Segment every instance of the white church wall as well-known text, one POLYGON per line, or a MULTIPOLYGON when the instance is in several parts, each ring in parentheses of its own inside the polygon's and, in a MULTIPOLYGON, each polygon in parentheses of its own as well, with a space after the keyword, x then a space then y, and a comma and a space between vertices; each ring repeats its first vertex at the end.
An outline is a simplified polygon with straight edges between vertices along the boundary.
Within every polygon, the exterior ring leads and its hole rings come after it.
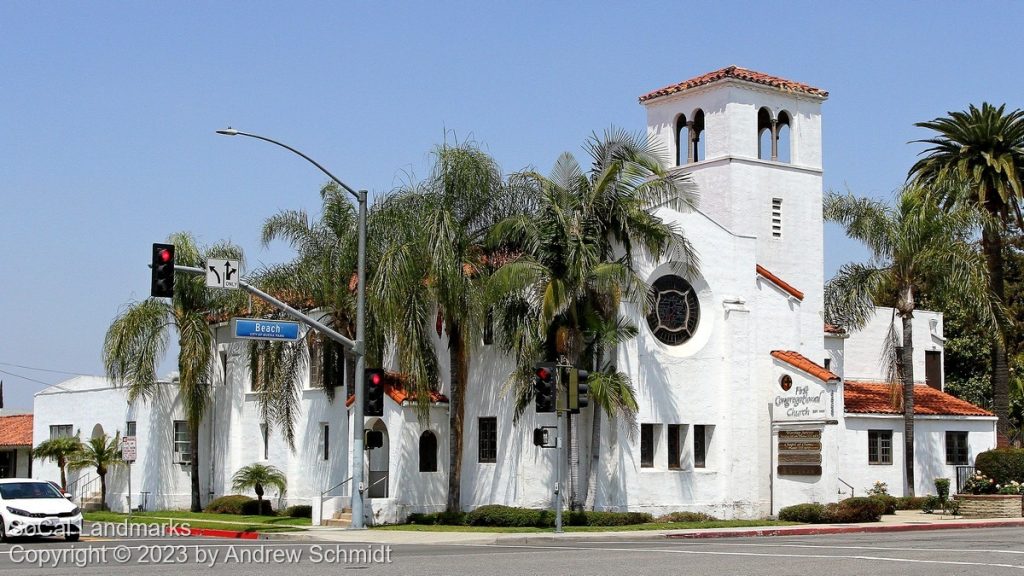
MULTIPOLYGON (((838 476, 853 486, 854 495, 862 496, 877 482, 887 483, 889 495, 900 496, 905 495, 904 460, 904 420, 902 415, 848 414, 842 440, 842 461, 838 476), (892 431, 892 464, 870 464, 868 456, 870 430, 892 431)), ((978 453, 995 448, 995 417, 929 416, 919 415, 915 418, 915 495, 936 494, 934 483, 935 478, 951 478, 951 491, 955 491, 956 467, 945 463, 945 434, 948 430, 968 432, 968 464, 972 466, 978 453)))
MULTIPOLYGON (((845 354, 842 377, 848 380, 857 380, 876 381, 885 379, 885 371, 882 360, 883 344, 892 324, 895 328, 899 343, 902 344, 902 321, 897 315, 894 319, 891 308, 876 308, 876 312, 865 327, 861 330, 851 333, 845 341, 845 354)), ((941 351, 943 347, 943 321, 941 312, 919 310, 914 313, 913 324, 914 368, 914 380, 919 383, 925 381, 925 351, 941 351)))

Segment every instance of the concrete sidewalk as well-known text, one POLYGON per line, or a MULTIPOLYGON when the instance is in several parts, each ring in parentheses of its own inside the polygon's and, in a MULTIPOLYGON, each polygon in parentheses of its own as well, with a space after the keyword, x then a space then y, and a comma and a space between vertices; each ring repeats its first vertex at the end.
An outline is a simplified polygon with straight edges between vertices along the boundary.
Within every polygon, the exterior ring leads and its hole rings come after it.
POLYGON ((504 544, 511 545, 563 543, 593 541, 714 538, 773 536, 794 536, 827 534, 935 530, 973 528, 1024 527, 1024 518, 988 519, 967 519, 939 514, 925 514, 919 511, 899 511, 894 515, 883 516, 881 522, 852 524, 833 524, 697 529, 583 532, 566 532, 559 534, 547 532, 514 533, 409 531, 403 530, 356 530, 314 527, 302 532, 265 534, 260 537, 269 540, 313 540, 341 543, 413 544, 504 544))

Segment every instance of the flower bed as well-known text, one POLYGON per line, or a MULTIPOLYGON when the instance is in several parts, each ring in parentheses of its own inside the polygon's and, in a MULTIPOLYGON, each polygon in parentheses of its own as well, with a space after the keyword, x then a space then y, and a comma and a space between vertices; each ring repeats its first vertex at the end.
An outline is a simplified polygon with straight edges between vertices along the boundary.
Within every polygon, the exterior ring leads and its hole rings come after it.
POLYGON ((989 494, 983 495, 959 494, 954 497, 959 503, 959 514, 966 518, 1022 518, 1022 495, 989 494))

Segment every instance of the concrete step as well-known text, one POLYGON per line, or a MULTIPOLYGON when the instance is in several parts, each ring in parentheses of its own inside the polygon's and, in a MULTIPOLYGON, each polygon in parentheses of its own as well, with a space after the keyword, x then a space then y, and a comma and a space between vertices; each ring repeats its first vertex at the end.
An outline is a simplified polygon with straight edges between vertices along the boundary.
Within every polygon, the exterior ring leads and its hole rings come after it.
POLYGON ((346 518, 336 518, 324 519, 322 523, 323 526, 334 527, 340 527, 342 528, 351 526, 351 514, 346 518))

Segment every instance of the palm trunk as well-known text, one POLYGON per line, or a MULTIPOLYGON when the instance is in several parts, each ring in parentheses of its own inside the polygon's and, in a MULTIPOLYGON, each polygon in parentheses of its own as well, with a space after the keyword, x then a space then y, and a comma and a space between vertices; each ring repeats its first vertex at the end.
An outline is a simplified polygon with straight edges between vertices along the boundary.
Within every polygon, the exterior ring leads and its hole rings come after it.
MULTIPOLYGON (((1007 352, 1005 346, 994 338, 990 350, 992 367, 991 379, 993 398, 993 411, 997 417, 997 447, 1005 447, 1009 445, 1009 377, 1007 352)), ((1004 264, 1002 250, 1002 239, 1000 232, 984 229, 982 236, 982 248, 984 253, 989 274, 990 290, 1000 301, 1004 301, 1004 264)))
POLYGON ((579 483, 579 441, 578 426, 579 418, 574 418, 572 413, 567 413, 567 424, 569 431, 569 491, 570 494, 569 503, 570 510, 577 511, 581 509, 581 505, 578 491, 579 483))
POLYGON ((594 510, 596 505, 597 480, 598 468, 599 467, 602 411, 595 404, 593 415, 593 419, 591 432, 590 455, 590 467, 588 473, 588 481, 584 489, 583 497, 585 504, 585 508, 589 510, 594 510))
POLYGON ((191 461, 190 465, 191 473, 191 512, 202 512, 200 488, 199 470, 200 470, 198 453, 199 443, 199 422, 194 422, 190 421, 189 426, 191 450, 191 461))
POLYGON ((906 488, 905 496, 915 496, 914 453, 914 382, 913 371, 912 312, 901 313, 903 328, 903 345, 901 353, 901 370, 904 413, 904 443, 906 488))
POLYGON ((101 510, 105 511, 108 510, 107 497, 106 472, 102 473, 99 473, 100 482, 101 490, 101 510))
POLYGON ((468 360, 463 333, 458 322, 453 321, 448 324, 451 396, 449 400, 449 425, 450 441, 447 511, 456 512, 461 511, 461 471, 463 447, 464 403, 465 388, 468 369, 468 360))
POLYGON ((65 494, 67 492, 66 469, 66 459, 61 456, 58 460, 58 464, 60 471, 60 477, 62 490, 65 494))

